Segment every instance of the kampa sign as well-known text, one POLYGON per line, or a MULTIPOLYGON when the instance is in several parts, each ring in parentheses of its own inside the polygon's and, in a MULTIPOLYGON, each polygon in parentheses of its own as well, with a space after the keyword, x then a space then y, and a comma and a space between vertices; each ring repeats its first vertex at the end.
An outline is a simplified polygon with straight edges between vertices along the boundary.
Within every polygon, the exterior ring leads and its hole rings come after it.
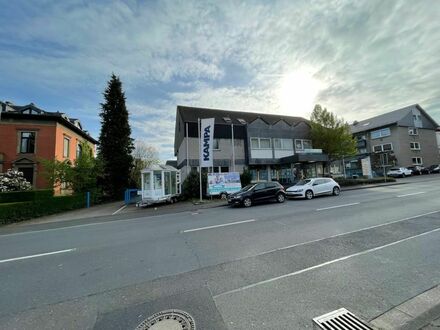
POLYGON ((214 124, 214 118, 210 118, 208 119, 201 119, 201 124, 200 145, 201 143, 200 150, 200 158, 202 167, 213 167, 213 146, 214 124))

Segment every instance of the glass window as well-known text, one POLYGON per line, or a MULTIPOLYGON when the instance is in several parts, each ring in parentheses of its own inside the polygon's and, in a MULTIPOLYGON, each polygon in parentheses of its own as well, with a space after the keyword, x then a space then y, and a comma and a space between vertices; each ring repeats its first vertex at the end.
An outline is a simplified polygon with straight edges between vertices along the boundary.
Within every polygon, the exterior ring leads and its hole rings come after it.
POLYGON ((421 165, 423 164, 422 159, 421 157, 413 157, 412 160, 413 164, 416 165, 421 165))
POLYGON ((391 135, 390 128, 382 128, 384 129, 377 130, 370 133, 372 139, 375 139, 383 137, 389 136, 391 135))
POLYGON ((373 147, 374 152, 381 152, 382 150, 382 146, 381 145, 377 145, 373 147))
POLYGON ((265 188, 265 184, 263 183, 258 184, 256 185, 254 190, 261 190, 265 188))
POLYGON ((414 150, 420 150, 420 143, 418 142, 410 142, 410 148, 414 150))
POLYGON ((282 149, 282 141, 283 140, 276 138, 274 140, 274 148, 277 149, 282 149))
POLYGON ((261 138, 260 141, 260 148, 263 149, 270 149, 271 147, 271 140, 268 138, 261 138))
POLYGON ((153 186, 154 190, 157 190, 162 189, 162 176, 161 171, 154 171, 153 174, 153 186))
POLYGON ((413 127, 409 127, 411 128, 408 128, 408 131, 409 135, 418 135, 418 129, 413 127))
POLYGON ((78 142, 77 142, 76 157, 79 158, 81 156, 82 152, 82 147, 80 143, 78 142))
POLYGON ((229 171, 229 167, 221 167, 220 171, 221 169, 221 173, 227 173, 229 171))
POLYGON ((295 139, 295 149, 298 150, 303 150, 303 145, 302 140, 297 139, 296 141, 295 139))
POLYGON ((21 132, 20 149, 20 153, 34 153, 35 151, 35 132, 21 132))
POLYGON ((254 149, 259 149, 259 142, 258 138, 251 138, 251 148, 254 149))
POLYGON ((149 172, 143 174, 144 176, 144 190, 151 190, 151 173, 149 172))
POLYGON ((282 139, 282 149, 287 150, 293 150, 293 140, 291 139, 282 139))
POLYGON ((68 158, 70 153, 70 139, 66 137, 64 137, 63 153, 63 157, 68 158))
POLYGON ((389 143, 387 144, 383 144, 382 147, 383 151, 389 151, 393 150, 392 145, 393 144, 389 143))
POLYGON ((219 148, 219 140, 217 139, 213 139, 213 148, 214 150, 218 150, 219 148))
POLYGON ((303 140, 303 143, 304 149, 312 149, 312 141, 308 140, 303 140))

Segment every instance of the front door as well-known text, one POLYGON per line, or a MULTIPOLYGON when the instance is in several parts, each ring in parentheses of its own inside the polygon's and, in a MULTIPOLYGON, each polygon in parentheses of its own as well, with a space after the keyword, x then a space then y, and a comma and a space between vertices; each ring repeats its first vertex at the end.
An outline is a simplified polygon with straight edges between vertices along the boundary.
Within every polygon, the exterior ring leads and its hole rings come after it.
POLYGON ((34 171, 33 167, 20 167, 19 166, 18 171, 23 173, 23 176, 32 186, 33 182, 34 175, 34 171))

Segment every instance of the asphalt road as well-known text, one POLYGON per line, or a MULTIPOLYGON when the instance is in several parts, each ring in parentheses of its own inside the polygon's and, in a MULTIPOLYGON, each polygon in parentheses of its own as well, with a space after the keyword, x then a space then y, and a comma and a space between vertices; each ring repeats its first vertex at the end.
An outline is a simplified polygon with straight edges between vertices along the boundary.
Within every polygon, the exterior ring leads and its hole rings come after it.
POLYGON ((182 309, 194 316, 198 329, 300 329, 312 327, 312 318, 344 306, 364 319, 369 320, 410 298, 440 283, 440 174, 411 179, 409 184, 343 192, 339 197, 321 197, 310 201, 296 200, 255 206, 249 209, 223 207, 151 217, 126 218, 113 221, 93 220, 75 225, 70 222, 46 225, 0 229, 0 328, 91 329, 132 329, 149 315, 164 309, 182 309))

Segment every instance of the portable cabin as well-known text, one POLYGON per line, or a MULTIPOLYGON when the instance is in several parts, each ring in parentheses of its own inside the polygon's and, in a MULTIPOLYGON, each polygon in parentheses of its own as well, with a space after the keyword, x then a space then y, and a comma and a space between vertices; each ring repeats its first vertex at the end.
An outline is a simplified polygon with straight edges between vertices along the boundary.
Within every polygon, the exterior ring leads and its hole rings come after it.
POLYGON ((180 171, 172 166, 166 165, 153 165, 149 167, 141 170, 141 201, 136 205, 141 206, 145 206, 157 203, 165 202, 169 202, 171 203, 176 202, 181 190, 180 179, 180 171))

